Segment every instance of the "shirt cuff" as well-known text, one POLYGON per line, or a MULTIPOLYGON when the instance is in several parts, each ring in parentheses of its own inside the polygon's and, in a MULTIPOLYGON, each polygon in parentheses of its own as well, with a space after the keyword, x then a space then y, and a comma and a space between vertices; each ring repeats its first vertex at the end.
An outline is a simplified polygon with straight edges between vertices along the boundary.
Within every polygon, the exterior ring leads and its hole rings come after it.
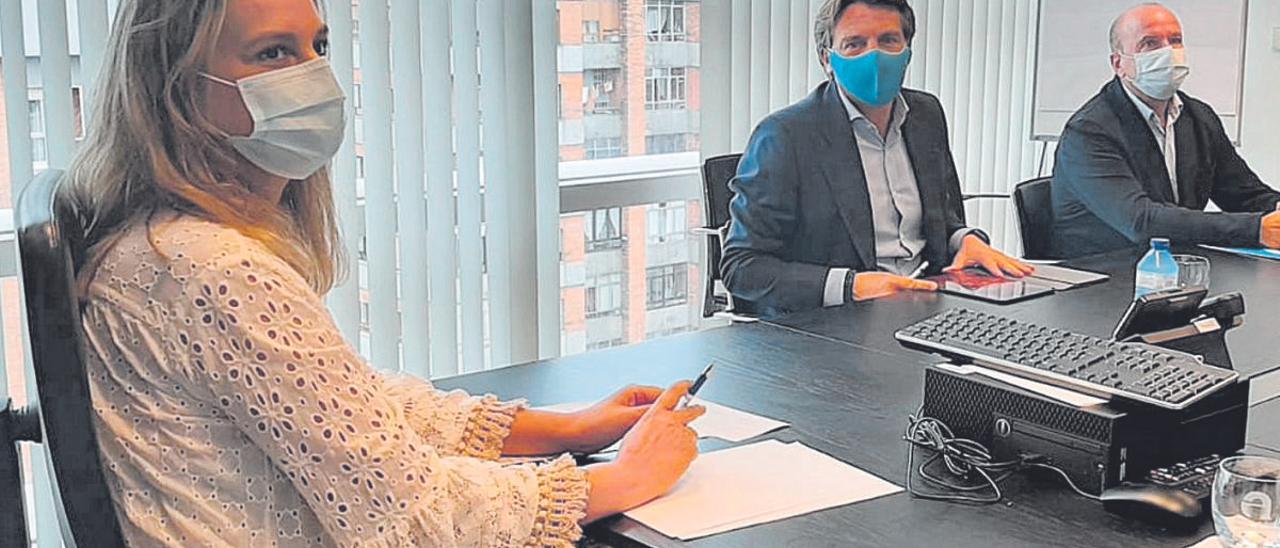
POLYGON ((572 548, 582 536, 580 523, 585 516, 590 484, 585 470, 577 467, 573 458, 565 455, 549 464, 536 469, 540 496, 530 537, 526 543, 525 547, 554 548, 572 548))
POLYGON ((963 244, 963 240, 970 235, 974 235, 986 243, 990 245, 990 238, 983 230, 976 228, 962 228, 953 233, 949 241, 949 246, 950 254, 953 256, 959 252, 963 244))
POLYGON ((516 413, 527 406, 524 400, 502 402, 490 394, 476 399, 473 414, 463 434, 460 451, 461 455, 487 460, 495 460, 501 456, 503 447, 514 423, 516 413))
POLYGON ((846 301, 845 288, 845 281, 850 269, 846 268, 833 268, 828 271, 824 288, 823 299, 823 307, 831 307, 843 305, 846 301))

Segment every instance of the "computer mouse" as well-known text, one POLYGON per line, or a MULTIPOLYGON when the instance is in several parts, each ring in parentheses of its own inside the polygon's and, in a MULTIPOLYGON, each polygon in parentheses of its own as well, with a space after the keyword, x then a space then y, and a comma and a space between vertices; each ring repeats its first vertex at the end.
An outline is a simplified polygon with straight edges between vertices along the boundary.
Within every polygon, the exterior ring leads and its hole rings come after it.
POLYGON ((1147 484, 1124 484, 1104 491, 1100 497, 1106 510, 1116 514, 1129 516, 1160 525, 1175 527, 1189 526, 1198 522, 1204 515, 1202 502, 1182 490, 1147 484))

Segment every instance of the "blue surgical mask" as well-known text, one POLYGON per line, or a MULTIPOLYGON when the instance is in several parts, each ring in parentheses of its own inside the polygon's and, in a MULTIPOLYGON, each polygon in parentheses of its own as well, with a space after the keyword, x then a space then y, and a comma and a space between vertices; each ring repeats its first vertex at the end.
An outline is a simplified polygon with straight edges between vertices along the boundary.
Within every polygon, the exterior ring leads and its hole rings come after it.
POLYGON ((835 79, 842 88, 858 101, 865 104, 878 107, 891 103, 899 94, 905 77, 905 73, 911 58, 911 51, 909 47, 898 53, 891 53, 876 49, 851 57, 843 57, 834 50, 830 50, 829 61, 835 79))

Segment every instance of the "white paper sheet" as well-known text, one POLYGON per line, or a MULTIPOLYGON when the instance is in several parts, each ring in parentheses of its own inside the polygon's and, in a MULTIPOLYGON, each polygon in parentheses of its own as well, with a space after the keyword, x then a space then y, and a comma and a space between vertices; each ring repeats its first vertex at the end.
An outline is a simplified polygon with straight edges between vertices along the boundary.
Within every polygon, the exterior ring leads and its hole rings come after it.
POLYGON ((991 369, 972 365, 959 365, 944 363, 937 366, 953 371, 963 375, 978 374, 1015 386, 1025 389, 1079 408, 1102 404, 1108 400, 1078 392, 991 369))
MULTIPOLYGON (((732 442, 739 442, 786 427, 787 423, 742 411, 695 397, 691 403, 706 406, 706 413, 689 424, 701 437, 712 437, 732 442)), ((593 403, 574 402, 536 408, 540 410, 566 413, 580 410, 593 405, 593 403)))
POLYGON ((1209 245, 1201 244, 1200 247, 1245 257, 1252 258, 1259 258, 1280 261, 1280 251, 1264 248, 1235 248, 1209 245))
POLYGON ((627 512, 627 516, 671 537, 686 540, 778 520, 900 492, 901 488, 801 444, 768 440, 700 455, 671 493, 650 503, 627 512))

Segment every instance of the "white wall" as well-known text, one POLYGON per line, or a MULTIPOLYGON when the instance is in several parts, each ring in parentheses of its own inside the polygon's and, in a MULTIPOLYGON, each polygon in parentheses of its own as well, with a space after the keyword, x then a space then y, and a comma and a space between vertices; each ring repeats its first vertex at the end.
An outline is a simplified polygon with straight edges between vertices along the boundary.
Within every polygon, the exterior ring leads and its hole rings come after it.
MULTIPOLYGON (((1280 129, 1280 78, 1280 52, 1273 50, 1273 32, 1280 27, 1280 0, 1249 0, 1248 11, 1242 117, 1239 153, 1263 181, 1280 190, 1280 129)), ((1052 173, 1055 147, 1051 145, 1046 163, 1045 174, 1052 173)), ((1188 36, 1189 48, 1194 48, 1195 37, 1188 36)), ((1195 70, 1194 57, 1191 70, 1195 70)))
MULTIPOLYGON (((1280 3, 1275 0, 1251 0, 1249 4, 1242 129, 1241 134, 1241 154, 1262 179, 1280 190, 1280 129, 1280 80, 1280 53, 1272 49, 1273 32, 1280 27, 1280 3)), ((1188 37, 1189 43, 1194 43, 1194 37, 1188 37)))

